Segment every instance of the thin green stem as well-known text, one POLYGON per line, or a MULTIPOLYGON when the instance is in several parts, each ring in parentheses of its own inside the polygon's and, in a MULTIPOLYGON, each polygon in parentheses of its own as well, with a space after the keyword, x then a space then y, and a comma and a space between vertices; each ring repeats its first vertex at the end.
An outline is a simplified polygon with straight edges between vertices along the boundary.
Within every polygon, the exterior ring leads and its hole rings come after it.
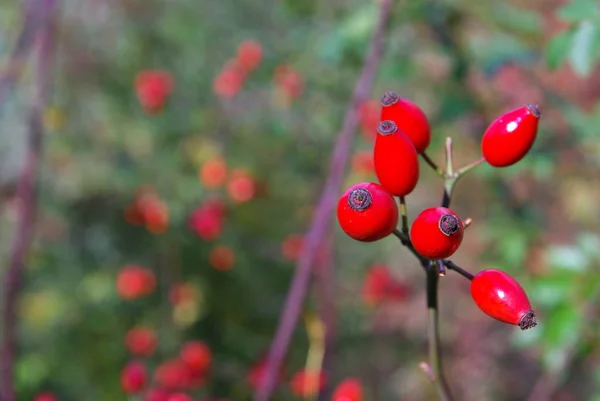
POLYGON ((445 174, 443 170, 439 168, 435 162, 424 152, 419 155, 423 158, 423 159, 436 173, 436 174, 442 178, 445 178, 445 174))
POLYGON ((400 208, 402 223, 402 232, 407 235, 409 231, 408 220, 406 202, 406 200, 404 196, 400 196, 402 197, 399 197, 400 204, 400 208))
POLYGON ((477 166, 485 162, 485 159, 482 155, 481 157, 470 163, 460 168, 456 171, 455 176, 456 180, 457 180, 465 174, 477 166))
POLYGON ((445 147, 446 165, 445 178, 452 177, 453 177, 454 173, 453 163, 452 152, 452 140, 451 136, 446 138, 445 147))
POLYGON ((453 397, 443 372, 442 362, 440 348, 438 302, 437 298, 438 294, 437 288, 439 277, 437 269, 432 265, 427 272, 427 298, 429 317, 428 337, 429 357, 429 363, 432 374, 432 379, 441 401, 453 401, 453 397))

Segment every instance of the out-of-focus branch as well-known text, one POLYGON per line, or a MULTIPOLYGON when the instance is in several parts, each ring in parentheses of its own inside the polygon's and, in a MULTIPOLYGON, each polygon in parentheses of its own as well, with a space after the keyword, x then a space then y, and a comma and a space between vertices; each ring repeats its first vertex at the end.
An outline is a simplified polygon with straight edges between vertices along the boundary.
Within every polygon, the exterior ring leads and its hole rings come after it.
POLYGON ((265 401, 269 400, 275 388, 277 374, 285 356, 298 321, 299 315, 307 293, 313 267, 318 250, 331 229, 331 220, 339 190, 341 185, 352 142, 358 122, 357 110, 359 106, 368 96, 373 84, 383 52, 384 33, 392 5, 392 0, 380 0, 380 13, 363 69, 354 90, 351 102, 347 110, 331 156, 329 173, 314 216, 307 234, 305 245, 296 265, 296 268, 275 335, 267 357, 265 371, 262 382, 258 387, 255 396, 255 401, 265 401))
POLYGON ((32 7, 37 7, 36 14, 45 16, 37 39, 39 47, 34 79, 35 91, 35 96, 29 116, 29 123, 26 160, 20 176, 16 197, 18 202, 17 222, 7 268, 4 275, 3 292, 3 307, 2 326, 3 330, 1 354, 2 355, 0 375, 0 400, 5 401, 15 401, 13 377, 13 372, 15 353, 17 347, 16 328, 17 324, 16 313, 16 303, 21 287, 22 278, 25 259, 33 237, 36 208, 36 174, 42 150, 43 114, 49 95, 51 81, 55 24, 54 18, 57 8, 57 0, 40 0, 31 2, 32 7))
POLYGON ((39 31, 44 25, 46 18, 46 8, 41 4, 46 0, 29 0, 24 3, 24 11, 22 27, 6 65, 0 73, 0 107, 3 106, 13 89, 27 60, 29 54, 39 31))

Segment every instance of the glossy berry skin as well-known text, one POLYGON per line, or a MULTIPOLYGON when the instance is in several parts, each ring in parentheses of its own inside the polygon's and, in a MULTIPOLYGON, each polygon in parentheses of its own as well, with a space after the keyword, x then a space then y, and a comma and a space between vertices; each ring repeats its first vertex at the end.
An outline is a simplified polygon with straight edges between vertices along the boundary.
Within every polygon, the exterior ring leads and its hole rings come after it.
POLYGON ((397 125, 398 129, 407 135, 414 145, 418 153, 424 153, 430 143, 431 137, 431 128, 427 116, 419 106, 407 99, 401 98, 394 92, 386 92, 381 100, 381 120, 391 120, 397 125))
POLYGON ((522 286, 512 277, 503 271, 492 269, 480 271, 473 279, 470 287, 473 300, 482 311, 493 318, 506 323, 519 326, 523 330, 531 328, 537 325, 529 300, 522 286))
POLYGON ((541 116, 541 111, 537 105, 528 105, 508 112, 502 115, 493 122, 486 130, 483 135, 481 145, 483 156, 488 163, 495 167, 506 167, 514 164, 524 158, 531 148, 536 138, 539 120, 541 116))
POLYGON ((417 151, 409 138, 403 132, 399 130, 395 123, 389 120, 385 120, 380 123, 377 129, 378 134, 375 141, 374 150, 374 164, 375 172, 380 183, 387 191, 396 196, 405 196, 411 193, 416 186, 419 178, 419 167, 417 151))
POLYGON ((385 237, 392 233, 396 227, 398 222, 398 208, 393 196, 380 185, 375 183, 363 182, 354 185, 346 190, 339 200, 337 208, 337 216, 341 227, 347 235, 356 240, 364 242, 373 242, 385 237))
POLYGON ((454 254, 462 242, 464 230, 464 226, 461 220, 454 211, 444 207, 433 207, 424 210, 417 216, 412 225, 410 231, 410 238, 413 245, 419 254, 428 259, 441 259, 446 258, 454 254))
POLYGON ((331 399, 331 401, 363 401, 363 387, 360 381, 356 378, 347 378, 340 382, 335 389, 331 399))

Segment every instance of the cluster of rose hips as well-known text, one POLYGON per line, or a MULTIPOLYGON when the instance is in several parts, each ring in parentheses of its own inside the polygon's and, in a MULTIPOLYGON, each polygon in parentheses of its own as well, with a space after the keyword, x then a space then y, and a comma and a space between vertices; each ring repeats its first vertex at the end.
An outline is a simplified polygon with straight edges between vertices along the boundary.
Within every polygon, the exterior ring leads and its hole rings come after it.
MULTIPOLYGON (((447 259, 457 251, 463 239, 466 224, 454 211, 448 208, 451 194, 445 192, 444 205, 426 208, 414 219, 409 231, 405 199, 415 188, 420 177, 419 154, 447 180, 457 180, 457 175, 451 171, 441 172, 425 153, 431 141, 431 129, 427 117, 420 107, 392 92, 386 92, 381 100, 380 114, 373 152, 374 169, 379 183, 363 182, 353 185, 344 192, 337 205, 337 217, 344 232, 353 239, 364 242, 373 242, 394 234, 423 262, 432 265, 437 264, 442 275, 446 267, 453 269, 471 281, 471 295, 477 306, 486 314, 500 321, 518 326, 523 330, 536 326, 535 316, 527 296, 519 283, 505 272, 493 269, 483 270, 474 276, 447 259), (396 228, 402 214, 402 231, 396 228), (400 198, 401 214, 394 198, 400 198)), ((527 105, 505 113, 492 122, 482 136, 481 145, 482 156, 478 162, 485 162, 495 167, 504 167, 512 165, 524 158, 534 143, 541 114, 538 106, 527 105)))

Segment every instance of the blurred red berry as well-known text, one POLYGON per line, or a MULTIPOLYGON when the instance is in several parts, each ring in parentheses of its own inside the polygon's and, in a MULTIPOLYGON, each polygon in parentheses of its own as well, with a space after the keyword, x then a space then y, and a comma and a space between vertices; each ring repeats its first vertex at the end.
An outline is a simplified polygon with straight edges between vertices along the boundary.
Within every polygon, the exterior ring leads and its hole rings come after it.
POLYGON ((161 111, 163 108, 167 98, 171 94, 174 85, 172 76, 169 72, 158 70, 154 71, 148 70, 143 70, 136 77, 134 83, 135 88, 138 99, 145 111, 149 114, 155 114, 161 111))
POLYGON ((304 236, 296 234, 292 234, 285 238, 282 244, 282 253, 285 258, 291 261, 296 261, 302 251, 304 244, 304 236))
POLYGON ((237 60, 234 59, 229 61, 215 78, 213 82, 213 90, 216 95, 225 99, 230 99, 236 96, 243 86, 247 76, 237 60))
POLYGON ((199 181, 203 184, 205 188, 212 189, 217 188, 223 185, 226 179, 227 175, 227 165, 225 161, 222 157, 217 156, 208 160, 201 165, 199 172, 199 181))
MULTIPOLYGON (((265 358, 260 358, 256 363, 252 365, 246 375, 246 379, 251 388, 255 391, 261 383, 265 376, 266 360, 265 358)), ((284 380, 285 376, 283 369, 280 369, 278 380, 281 382, 284 380)))
POLYGON ((188 386, 190 379, 190 373, 186 364, 181 359, 178 358, 174 359, 168 360, 158 365, 154 373, 154 379, 158 384, 166 389, 172 390, 185 388, 188 386))
POLYGON ((362 289, 362 297, 365 302, 370 305, 376 305, 384 301, 401 301, 405 299, 408 293, 408 287, 394 279, 386 265, 373 265, 367 272, 362 289))
POLYGON ((232 249, 228 247, 223 245, 219 245, 214 248, 210 251, 209 258, 209 262, 211 266, 217 270, 226 271, 231 269, 235 263, 235 255, 232 249))
POLYGON ((236 203, 242 203, 247 202, 253 199, 256 193, 256 183, 253 177, 244 169, 236 169, 231 172, 231 175, 227 186, 227 191, 230 198, 236 203))
POLYGON ((361 383, 358 379, 354 378, 347 378, 339 383, 335 389, 331 401, 363 401, 363 387, 361 383))
POLYGON ((134 202, 127 206, 124 212, 124 218, 129 224, 138 226, 144 224, 144 218, 136 202, 134 202))
POLYGON ((315 395, 324 388, 326 381, 325 373, 321 371, 317 372, 309 372, 305 370, 300 370, 293 375, 290 382, 290 388, 293 394, 298 397, 311 397, 315 395))
POLYGON ((377 127, 380 121, 380 105, 378 101, 371 99, 365 101, 359 106, 358 113, 359 121, 361 129, 362 134, 365 139, 372 142, 376 139, 377 135, 377 127))
POLYGON ((125 342, 127 349, 132 355, 141 356, 149 356, 153 354, 156 349, 157 341, 156 333, 152 329, 145 327, 135 327, 128 331, 125 338, 125 342))
POLYGON ((206 372, 210 367, 212 360, 212 354, 210 349, 204 342, 198 341, 189 341, 183 345, 180 354, 181 359, 190 370, 196 372, 206 372))
POLYGON ((352 156, 351 163, 352 172, 363 175, 368 175, 374 173, 375 169, 374 164, 374 157, 372 151, 358 151, 352 156))
POLYGON ((136 361, 132 361, 127 364, 122 371, 121 376, 121 385, 124 391, 129 394, 135 394, 141 392, 144 388, 146 384, 147 376, 146 370, 145 366, 141 363, 136 361))
POLYGON ((161 388, 156 387, 154 388, 150 388, 146 393, 144 397, 144 401, 167 401, 169 396, 169 393, 165 390, 161 388))
POLYGON ((154 193, 148 193, 139 197, 137 201, 137 205, 147 229, 152 233, 159 234, 165 232, 168 226, 168 210, 166 204, 154 193))
POLYGON ((53 394, 49 392, 42 392, 44 393, 40 393, 34 397, 33 401, 58 401, 59 399, 53 394))
POLYGON ((207 208, 200 207, 193 210, 189 218, 189 227, 202 239, 208 241, 213 240, 219 237, 222 231, 223 225, 223 219, 221 214, 207 208))
POLYGON ((171 303, 175 306, 180 304, 188 302, 194 302, 197 298, 197 294, 196 289, 187 283, 180 283, 174 285, 171 289, 169 295, 169 299, 171 303))
POLYGON ((285 64, 277 66, 274 75, 274 81, 279 90, 283 91, 290 100, 294 100, 301 96, 304 90, 304 81, 300 73, 295 70, 292 66, 285 64))
POLYGON ((136 265, 130 264, 122 268, 118 274, 116 282, 116 289, 121 298, 127 300, 132 300, 151 294, 156 289, 156 279, 153 272, 136 265))
POLYGON ((245 40, 238 46, 237 53, 237 59, 239 63, 246 72, 249 72, 257 68, 260 64, 262 60, 263 50, 261 44, 254 40, 245 40))
POLYGON ((193 401, 193 398, 188 395, 184 393, 175 393, 170 395, 169 395, 166 401, 193 401))

